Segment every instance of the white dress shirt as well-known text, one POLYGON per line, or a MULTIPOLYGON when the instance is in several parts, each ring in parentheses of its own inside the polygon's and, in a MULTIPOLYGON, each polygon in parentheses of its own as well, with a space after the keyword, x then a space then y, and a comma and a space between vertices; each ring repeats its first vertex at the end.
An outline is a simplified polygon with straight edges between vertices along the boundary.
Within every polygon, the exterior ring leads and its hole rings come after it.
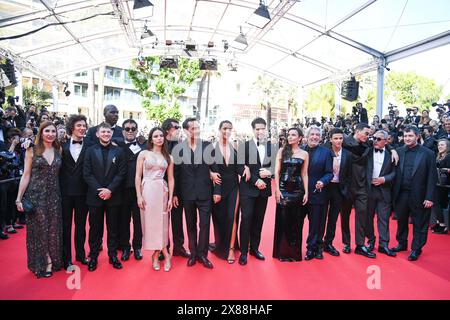
POLYGON ((373 161, 373 174, 372 178, 379 178, 384 160, 386 150, 383 147, 383 152, 375 152, 375 148, 374 150, 373 161))
POLYGON ((258 145, 256 138, 253 138, 254 142, 257 147, 260 161, 261 165, 263 165, 264 157, 265 159, 266 150, 265 143, 261 142, 259 146, 258 145))
POLYGON ((331 182, 335 183, 339 183, 340 182, 339 178, 340 164, 341 164, 342 148, 333 158, 333 177, 331 182))
POLYGON ((71 137, 70 142, 70 152, 75 162, 77 162, 78 159, 82 149, 82 144, 76 143, 74 145, 73 140, 71 137))
POLYGON ((127 142, 125 142, 131 151, 135 154, 139 153, 141 150, 140 146, 138 145, 136 140, 135 140, 131 142, 125 141, 127 142), (130 144, 132 143, 137 143, 134 145, 130 144))

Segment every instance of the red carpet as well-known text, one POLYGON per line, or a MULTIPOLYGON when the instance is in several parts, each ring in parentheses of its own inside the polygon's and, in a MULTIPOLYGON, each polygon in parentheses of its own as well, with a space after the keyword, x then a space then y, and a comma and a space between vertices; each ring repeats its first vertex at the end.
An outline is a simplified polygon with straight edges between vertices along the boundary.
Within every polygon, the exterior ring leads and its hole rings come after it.
MULTIPOLYGON (((0 299, 207 299, 405 299, 450 299, 450 235, 435 235, 430 233, 428 242, 420 259, 415 262, 407 261, 408 252, 402 252, 395 259, 379 254, 375 260, 353 254, 334 257, 324 253, 324 260, 303 261, 296 263, 282 263, 271 258, 275 209, 273 197, 269 203, 263 230, 261 250, 266 255, 266 261, 262 262, 250 256, 248 265, 244 268, 237 263, 231 265, 210 255, 215 269, 209 270, 198 264, 190 268, 186 267, 186 259, 177 257, 173 259, 173 269, 168 273, 161 270, 157 272, 151 269, 150 253, 144 250, 144 260, 138 262, 132 257, 129 261, 124 263, 124 270, 115 270, 108 262, 106 250, 101 253, 98 270, 92 273, 87 271, 86 266, 81 266, 81 289, 73 290, 67 289, 66 282, 70 275, 62 271, 47 279, 36 279, 34 275, 26 269, 25 228, 5 241, 0 241, 0 299), (379 266, 381 273, 381 289, 368 290, 366 282, 369 277, 367 270, 370 265, 379 266)), ((396 221, 391 222, 391 245, 396 245, 395 237, 396 221)), ((340 229, 339 223, 335 244, 338 250, 342 249, 340 229)), ((304 236, 307 232, 308 224, 305 219, 304 236)))

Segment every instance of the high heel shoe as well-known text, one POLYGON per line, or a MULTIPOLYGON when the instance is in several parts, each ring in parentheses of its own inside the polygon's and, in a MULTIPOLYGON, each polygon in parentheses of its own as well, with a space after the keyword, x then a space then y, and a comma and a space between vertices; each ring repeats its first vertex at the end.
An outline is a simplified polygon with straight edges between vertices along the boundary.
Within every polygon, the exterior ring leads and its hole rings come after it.
POLYGON ((235 261, 234 252, 234 248, 230 248, 229 251, 229 253, 227 261, 229 264, 233 264, 235 261), (233 258, 230 258, 230 253, 232 252, 233 254, 233 258))
POLYGON ((157 271, 161 270, 160 269, 160 265, 159 261, 158 256, 154 255, 152 257, 153 262, 153 266, 152 264, 154 270, 157 271))
POLYGON ((164 271, 166 272, 170 271, 171 267, 171 256, 169 255, 165 260, 164 267, 164 271))

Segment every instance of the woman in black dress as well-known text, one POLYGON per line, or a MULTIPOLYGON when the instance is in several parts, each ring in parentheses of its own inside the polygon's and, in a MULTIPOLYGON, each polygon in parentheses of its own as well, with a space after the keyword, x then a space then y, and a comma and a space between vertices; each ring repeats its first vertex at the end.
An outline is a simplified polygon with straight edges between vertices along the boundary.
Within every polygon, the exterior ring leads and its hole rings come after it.
POLYGON ((307 172, 309 159, 308 153, 300 148, 300 143, 303 137, 302 131, 298 128, 292 128, 288 130, 286 146, 278 151, 276 161, 275 174, 276 190, 275 194, 277 203, 275 225, 273 256, 281 261, 301 261, 302 230, 303 226, 302 211, 308 200, 308 176, 307 172))
POLYGON ((446 139, 442 139, 438 141, 438 153, 436 161, 436 165, 438 169, 438 182, 436 190, 436 202, 432 208, 432 224, 435 224, 432 228, 432 232, 438 234, 448 234, 448 225, 445 224, 445 220, 443 211, 448 207, 448 194, 450 186, 450 141, 446 139))
POLYGON ((237 163, 237 153, 233 146, 230 138, 233 128, 232 123, 227 120, 220 122, 219 128, 220 134, 218 141, 215 146, 214 155, 221 181, 220 188, 221 197, 215 196, 212 214, 214 227, 215 243, 216 248, 212 252, 221 259, 226 259, 230 264, 235 262, 234 250, 237 236, 237 225, 239 202, 239 176, 249 179, 250 175, 248 168, 237 163))
POLYGON ((23 212, 22 196, 31 203, 35 211, 27 215, 27 235, 26 239, 27 249, 28 267, 38 278, 52 276, 52 271, 58 271, 63 267, 62 256, 63 251, 62 242, 62 215, 60 190, 58 176, 61 163, 60 147, 57 138, 57 131, 55 126, 50 120, 41 123, 36 139, 36 144, 34 148, 29 147, 29 141, 25 144, 26 150, 24 172, 20 182, 16 203, 17 210, 23 212))

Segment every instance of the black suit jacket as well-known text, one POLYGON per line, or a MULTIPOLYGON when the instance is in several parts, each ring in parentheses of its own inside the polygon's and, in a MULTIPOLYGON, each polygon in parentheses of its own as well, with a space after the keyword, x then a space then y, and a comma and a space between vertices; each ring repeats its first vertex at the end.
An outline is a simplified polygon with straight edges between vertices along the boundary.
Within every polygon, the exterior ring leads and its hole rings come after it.
MULTIPOLYGON (((423 204, 424 200, 427 200, 435 202, 435 192, 437 180, 436 162, 434 153, 430 150, 420 145, 417 145, 417 154, 414 165, 413 172, 412 187, 410 200, 412 205, 418 208, 423 208, 423 204)), ((405 153, 407 149, 407 146, 400 147, 402 148, 397 149, 400 159, 398 167, 397 165, 393 196, 394 205, 401 192, 401 184, 404 167, 405 153)))
POLYGON ((245 181, 245 179, 241 179, 240 188, 240 193, 242 196, 257 197, 259 196, 264 197, 269 197, 272 195, 271 186, 271 177, 263 179, 260 178, 259 173, 260 168, 265 168, 273 173, 272 164, 272 146, 268 141, 266 144, 266 151, 265 156, 262 165, 260 161, 258 152, 257 147, 253 139, 242 144, 238 147, 238 161, 244 161, 246 166, 248 166, 250 170, 251 176, 249 182, 245 181), (264 190, 260 190, 254 185, 258 179, 264 180, 267 186, 264 190))
POLYGON ((368 115, 367 110, 366 108, 362 108, 359 114, 360 118, 360 122, 363 123, 369 124, 367 123, 369 123, 368 119, 368 115))
MULTIPOLYGON (((135 188, 135 181, 136 169, 137 159, 140 153, 140 150, 138 153, 134 154, 131 150, 129 146, 124 142, 120 146, 123 150, 125 157, 127 173, 124 180, 123 186, 125 189, 130 188, 135 188)), ((141 145, 137 143, 137 146, 139 146, 142 152, 143 149, 144 151, 144 145, 141 145)))
MULTIPOLYGON (((97 130, 98 126, 90 127, 86 135, 85 139, 88 145, 89 146, 100 143, 99 142, 99 140, 96 135, 97 130)), ((113 128, 113 130, 112 141, 119 145, 123 144, 124 143, 123 132, 122 134, 123 128, 117 125, 113 128)))
POLYGON ((435 139, 431 136, 424 140, 423 146, 433 151, 433 152, 437 152, 437 144, 435 139))
MULTIPOLYGON (((341 159, 339 173, 339 187, 341 195, 345 198, 348 197, 350 189, 351 184, 352 164, 352 157, 351 153, 347 150, 343 148, 342 147, 341 155, 341 159)), ((334 155, 333 151, 331 151, 333 156, 335 156, 334 155)))
POLYGON ((63 196, 81 196, 86 195, 87 189, 87 185, 84 179, 83 175, 83 171, 84 159, 86 151, 88 147, 84 141, 81 152, 76 163, 74 160, 70 152, 71 139, 62 145, 62 163, 59 176, 60 180, 61 192, 63 196))
MULTIPOLYGON (((392 185, 395 179, 396 172, 395 171, 395 167, 391 160, 391 154, 386 148, 383 154, 384 154, 384 159, 382 167, 380 173, 379 177, 385 177, 385 183, 379 186, 381 190, 384 200, 388 203, 392 203, 391 202, 392 185)), ((369 196, 375 186, 371 183, 373 175, 374 165, 374 151, 373 153, 374 148, 370 148, 368 155, 368 161, 366 175, 366 179, 368 194, 369 196)))
POLYGON ((175 192, 174 196, 180 196, 183 201, 205 200, 212 199, 214 189, 214 194, 220 195, 217 186, 214 186, 210 178, 210 170, 218 173, 218 169, 214 162, 214 148, 212 144, 208 142, 199 140, 194 153, 189 147, 187 141, 177 144, 172 151, 172 155, 174 159, 175 192))
POLYGON ((84 178, 88 185, 87 198, 87 202, 88 206, 99 207, 103 205, 105 201, 99 198, 97 189, 104 188, 111 190, 113 196, 105 202, 109 206, 116 206, 121 204, 122 196, 121 194, 123 181, 127 173, 126 162, 122 148, 111 145, 108 156, 107 166, 104 168, 101 146, 100 144, 95 144, 89 147, 86 151, 84 162, 83 171, 84 178))

